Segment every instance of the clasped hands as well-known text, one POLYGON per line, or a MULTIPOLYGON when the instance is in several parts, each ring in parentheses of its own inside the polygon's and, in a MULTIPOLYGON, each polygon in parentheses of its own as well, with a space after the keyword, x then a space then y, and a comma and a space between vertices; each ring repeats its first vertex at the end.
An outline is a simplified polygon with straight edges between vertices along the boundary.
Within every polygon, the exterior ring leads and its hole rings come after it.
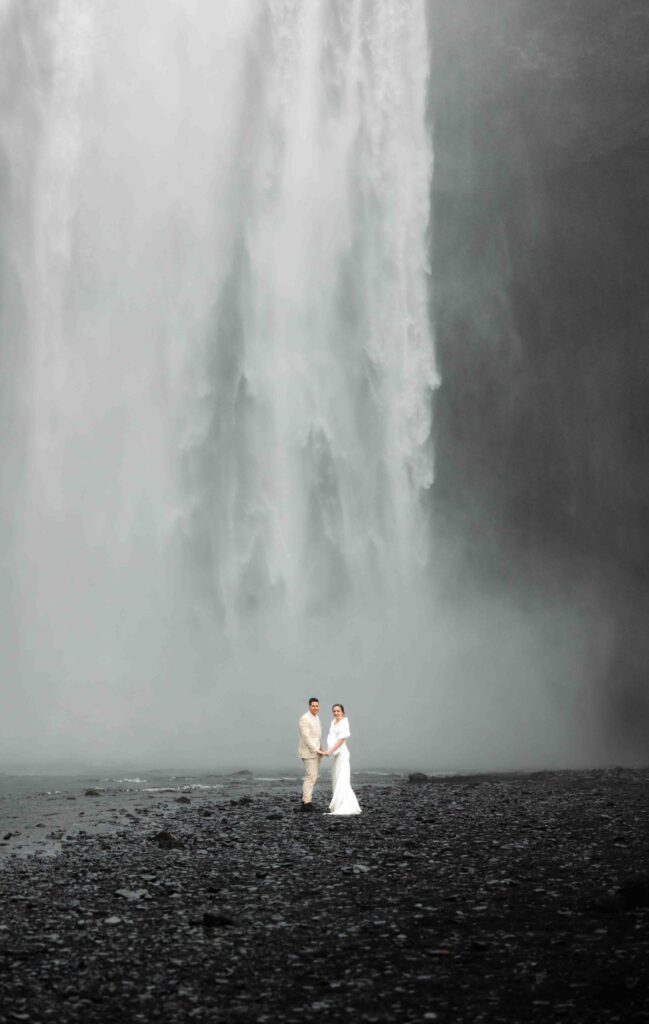
POLYGON ((330 756, 330 751, 326 751, 319 748, 318 753, 321 756, 330 756))

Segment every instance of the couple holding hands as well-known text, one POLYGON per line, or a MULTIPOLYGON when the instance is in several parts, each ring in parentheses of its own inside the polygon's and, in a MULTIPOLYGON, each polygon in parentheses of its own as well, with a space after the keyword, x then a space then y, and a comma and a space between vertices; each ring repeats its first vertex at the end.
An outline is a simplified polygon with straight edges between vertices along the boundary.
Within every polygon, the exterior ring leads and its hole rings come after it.
POLYGON ((328 812, 335 815, 354 815, 362 812, 351 786, 350 756, 346 741, 350 736, 349 723, 342 704, 337 703, 332 706, 333 718, 327 738, 327 750, 321 748, 321 725, 319 717, 319 698, 311 697, 308 703, 308 709, 299 720, 300 741, 297 755, 303 760, 305 772, 303 788, 302 811, 313 812, 312 797, 313 789, 317 779, 321 757, 332 757, 332 798, 328 812))

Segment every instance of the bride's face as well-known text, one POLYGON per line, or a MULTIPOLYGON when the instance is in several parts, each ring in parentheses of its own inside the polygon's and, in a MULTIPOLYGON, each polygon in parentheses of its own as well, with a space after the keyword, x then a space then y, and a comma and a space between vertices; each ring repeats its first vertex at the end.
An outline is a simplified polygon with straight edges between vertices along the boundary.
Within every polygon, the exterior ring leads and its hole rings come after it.
POLYGON ((341 720, 344 717, 342 709, 339 705, 334 705, 332 711, 334 719, 337 722, 341 720))

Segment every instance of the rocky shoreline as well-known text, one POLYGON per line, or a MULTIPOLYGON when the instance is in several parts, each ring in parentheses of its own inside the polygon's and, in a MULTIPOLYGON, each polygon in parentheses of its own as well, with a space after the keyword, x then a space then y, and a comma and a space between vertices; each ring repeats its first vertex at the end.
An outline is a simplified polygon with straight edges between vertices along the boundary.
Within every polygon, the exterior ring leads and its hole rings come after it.
POLYGON ((349 819, 299 814, 299 794, 286 788, 235 788, 147 803, 142 798, 111 832, 72 835, 52 857, 9 856, 0 875, 0 1021, 161 1021, 210 1020, 301 1021, 312 1015, 368 1021, 515 1022, 649 1021, 649 770, 616 770, 438 779, 421 776, 358 788, 363 816, 349 819))

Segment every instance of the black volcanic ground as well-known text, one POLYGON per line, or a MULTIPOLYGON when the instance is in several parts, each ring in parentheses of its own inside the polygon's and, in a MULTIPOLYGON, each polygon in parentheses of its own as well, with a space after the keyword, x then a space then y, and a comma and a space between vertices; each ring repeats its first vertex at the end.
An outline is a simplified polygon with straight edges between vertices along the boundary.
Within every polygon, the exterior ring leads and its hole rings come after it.
MULTIPOLYGON (((346 819, 297 813, 299 794, 238 785, 225 793, 164 801, 137 797, 110 834, 65 835, 52 819, 50 837, 63 845, 53 858, 10 855, 16 835, 5 837, 0 934, 0 1021, 228 1020, 299 1021, 320 1016, 338 1021, 552 1022, 640 1021, 649 1019, 649 771, 615 770, 411 782, 361 787, 362 817, 346 819)), ((107 814, 115 795, 79 796, 75 805, 91 818, 107 814)))

